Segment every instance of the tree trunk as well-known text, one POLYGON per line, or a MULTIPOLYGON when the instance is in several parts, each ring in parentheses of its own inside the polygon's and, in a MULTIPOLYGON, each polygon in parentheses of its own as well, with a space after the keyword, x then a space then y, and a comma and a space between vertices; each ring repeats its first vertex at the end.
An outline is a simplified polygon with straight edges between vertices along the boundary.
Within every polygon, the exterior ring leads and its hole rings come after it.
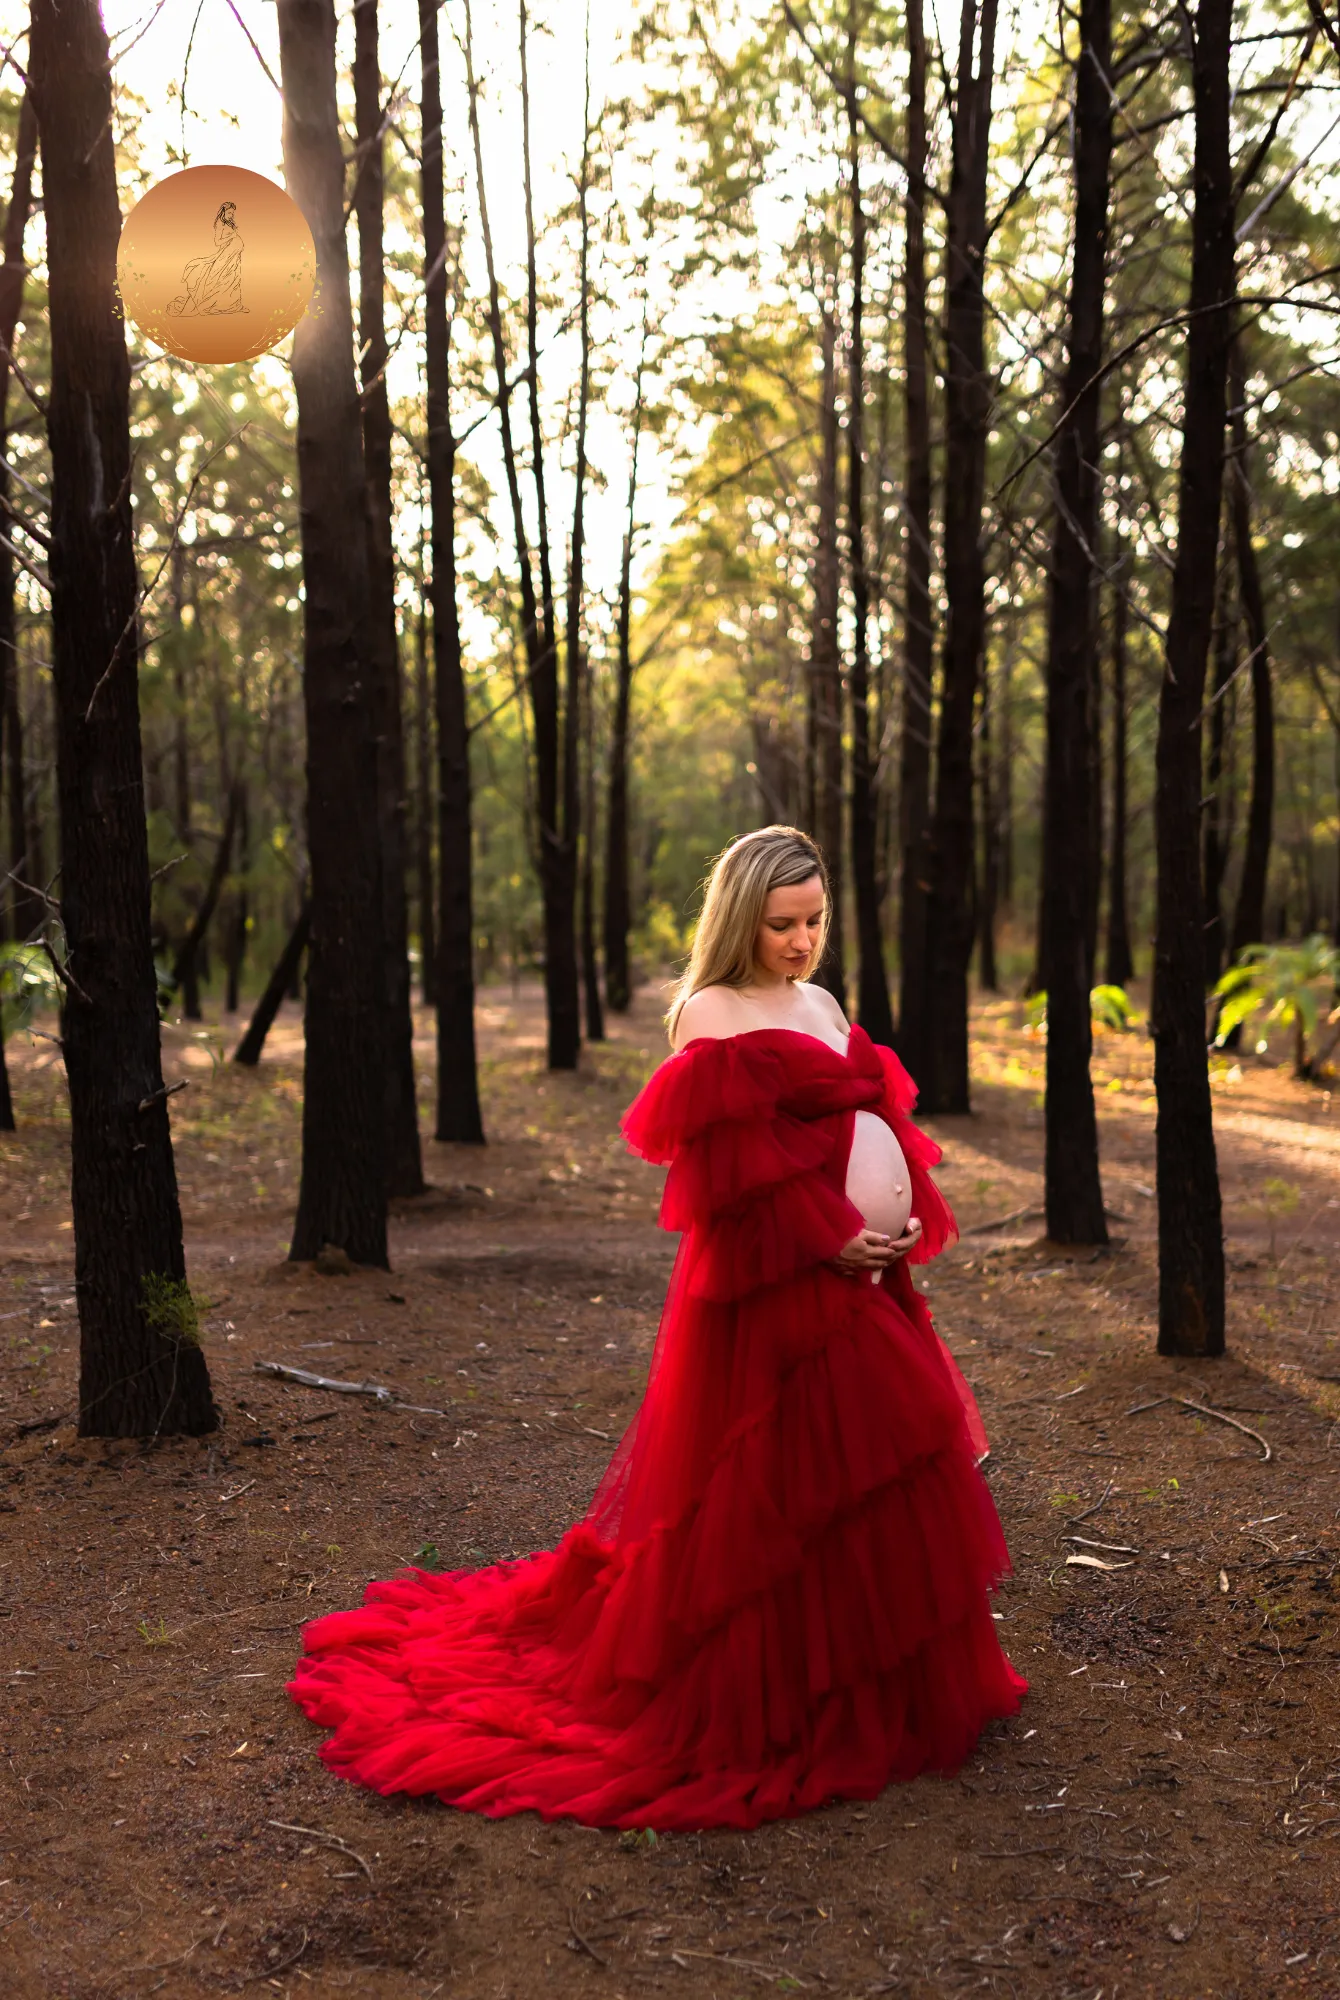
POLYGON ((1209 748, 1205 772, 1202 859, 1204 914, 1204 978, 1207 986, 1213 986, 1224 969, 1223 882, 1228 860, 1224 760, 1227 695, 1236 665, 1237 640, 1236 619, 1232 599, 1234 568, 1227 547, 1220 555, 1214 632, 1212 641, 1213 671, 1212 692, 1209 708, 1209 748))
POLYGON ((33 0, 30 38, 30 85, 41 135, 52 363, 47 425, 52 470, 51 627, 61 845, 61 920, 66 952, 61 1028, 71 1111, 71 1185, 81 1346, 78 1429, 81 1435, 134 1436, 208 1432, 218 1421, 186 1283, 180 1211, 160 1055, 138 705, 137 584, 130 499, 129 366, 116 292, 115 263, 119 231, 109 49, 96 0, 33 0))
POLYGON ((374 678, 382 909, 381 953, 384 984, 384 1077, 386 1186, 388 1195, 409 1196, 424 1191, 415 1081, 406 881, 406 768, 395 597, 396 567, 392 525, 392 430, 386 381, 385 286, 383 248, 384 164, 377 0, 354 0, 354 80, 357 154, 354 206, 359 242, 359 341, 363 445, 369 532, 368 566, 371 597, 371 665, 374 678))
POLYGON ((1112 802, 1108 886, 1106 950, 1106 982, 1124 988, 1133 975, 1134 968, 1130 942, 1127 877, 1128 801, 1127 766, 1128 738, 1127 687, 1126 683, 1129 574, 1127 553, 1119 548, 1112 607, 1112 802))
MULTIPOLYGON (((37 146, 36 119, 30 96, 25 94, 19 112, 14 170, 3 238, 3 262, 0 266, 0 426, 0 501, 8 502, 12 490, 8 466, 8 402, 11 354, 22 301, 25 272, 23 257, 24 236, 32 205, 32 172, 37 146)), ((27 854, 26 799, 19 678, 14 562, 8 548, 0 544, 0 744, 4 749, 9 784, 10 868, 23 879, 33 881, 27 854)), ((8 908, 11 936, 20 941, 41 923, 44 912, 39 898, 13 882, 0 897, 0 927, 8 908)))
POLYGON ((1101 370, 1113 113, 1110 84, 1111 0, 1081 0, 1074 117, 1074 244, 1068 315, 1068 356, 1054 456, 1055 514, 1050 568, 1043 846, 1042 954, 1047 996, 1045 1124, 1045 1204, 1047 1237, 1060 1243, 1105 1244, 1108 1240, 1099 1167, 1096 1116, 1090 1071, 1094 920, 1101 857, 1092 812, 1098 647, 1095 612, 1100 489, 1101 370))
POLYGON ((1200 720, 1212 627, 1223 482, 1227 371, 1233 332, 1234 266, 1234 197, 1229 145, 1229 76, 1232 0, 1200 0, 1191 34, 1195 121, 1195 199, 1176 556, 1157 737, 1155 811, 1158 873, 1153 1018, 1155 1049, 1157 1191, 1159 1218, 1159 1353, 1209 1356, 1222 1353, 1224 1341, 1224 1270, 1220 1196, 1206 1055, 1199 827, 1202 761, 1200 720))
POLYGON ((577 821, 576 753, 579 739, 575 706, 574 660, 568 658, 564 701, 559 703, 556 626, 549 542, 538 377, 538 282, 531 174, 528 57, 529 26, 526 0, 519 0, 519 25, 522 102, 523 185, 527 249, 528 393, 541 591, 544 700, 540 702, 540 680, 535 680, 535 731, 541 884, 545 941, 545 982, 548 1025, 548 1066, 552 1069, 575 1069, 580 1047, 580 1013, 576 935, 577 821))
MULTIPOLYGON (((196 993, 198 1006, 197 968, 202 947, 229 872, 243 794, 238 783, 230 789, 224 823, 205 890, 176 958, 170 977, 170 992, 186 988, 196 993)), ((186 1018, 200 1018, 198 1012, 186 1018)))
POLYGON ((812 830, 825 859, 829 885, 830 923, 825 955, 815 978, 845 1007, 847 995, 843 935, 843 689, 838 627, 840 584, 838 479, 839 423, 837 406, 836 317, 831 295, 822 302, 821 321, 820 455, 818 480, 816 538, 812 566, 812 604, 809 673, 814 730, 814 817, 812 830))
POLYGON ((968 970, 973 938, 973 717, 984 630, 984 581, 981 522, 992 393, 984 362, 984 276, 988 151, 997 0, 974 0, 963 0, 957 80, 952 122, 953 152, 947 226, 945 405, 945 484, 943 562, 947 610, 930 850, 927 974, 924 1001, 928 1030, 921 1103, 926 1111, 965 1112, 969 1109, 968 970))
POLYGON ((1234 961, 1247 945, 1262 941, 1273 822, 1274 780, 1274 725, 1272 680, 1264 602, 1252 532, 1252 506, 1241 333, 1237 336, 1230 359, 1233 450, 1228 470, 1233 539, 1245 633, 1249 648, 1253 727, 1251 787, 1241 877, 1232 933, 1231 957, 1234 961))
POLYGON ((249 799, 246 787, 242 784, 237 836, 238 856, 236 872, 238 880, 231 913, 226 960, 226 1011, 235 1014, 239 1008, 241 978, 247 951, 249 921, 248 890, 247 886, 250 854, 250 824, 249 799))
POLYGON ((984 991, 994 993, 1000 991, 996 953, 996 930, 999 875, 999 823, 994 779, 990 674, 984 664, 979 715, 979 785, 982 812, 981 875, 977 914, 979 983, 984 991))
MULTIPOLYGON (((564 868, 571 873, 574 900, 577 892, 579 851, 583 835, 581 778, 582 722, 586 718, 588 780, 591 803, 586 829, 586 867, 590 868, 590 840, 594 832, 594 793, 590 770, 591 690, 582 640, 588 423, 590 395, 590 326, 589 321, 590 47, 588 14, 585 47, 583 143, 578 185, 579 248, 578 265, 579 354, 580 358, 575 449, 573 522, 569 558, 566 612, 562 830, 564 868)), ((585 967, 585 994, 588 1038, 604 1039, 594 960, 594 929, 591 910, 591 882, 586 879, 582 915, 583 949, 590 952, 585 967)), ((576 947, 577 910, 574 906, 572 922, 576 947)), ((527 206, 529 231, 529 166, 527 162, 527 206)))
POLYGON ((629 738, 633 667, 631 644, 631 570, 636 521, 638 462, 643 413, 648 324, 645 299, 642 340, 635 380, 626 523, 622 552, 617 619, 617 675, 609 747, 606 813, 606 856, 604 890, 604 961, 606 1005, 612 1012, 626 1012, 631 1002, 628 938, 631 921, 629 874, 629 738))
POLYGON ((255 1009, 245 1034, 234 1053, 233 1060, 245 1066, 254 1066, 259 1063, 266 1039, 284 999, 294 985, 303 955, 308 945, 311 923, 311 903, 304 895, 295 924, 255 1009))
POLYGON ((595 753, 594 688, 589 657, 583 656, 582 695, 584 744, 583 765, 583 814, 580 892, 580 933, 586 1040, 597 1043, 606 1039, 596 942, 594 862, 598 820, 595 753))
POLYGON ((899 804, 900 882, 900 994, 897 1044, 900 1056, 916 1078, 924 1076, 928 1059, 929 994, 927 979, 929 856, 928 845, 932 732, 931 699, 934 654, 930 580, 932 545, 932 474, 927 354, 927 283, 925 249, 925 211, 927 198, 926 59, 923 0, 907 0, 908 98, 906 126, 907 190, 905 199, 904 448, 905 620, 899 804))
POLYGON ((860 127, 855 85, 856 32, 855 0, 851 0, 848 36, 848 103, 852 289, 847 430, 848 452, 848 533, 854 643, 850 679, 852 722, 851 795, 851 855, 858 957, 856 1018, 874 1043, 892 1047, 893 1025, 883 947, 877 861, 879 759, 871 744, 869 648, 869 585, 864 517, 864 416, 865 372, 862 322, 865 284, 866 224, 860 173, 860 127))
POLYGON ((313 232, 317 251, 318 307, 299 322, 293 345, 305 605, 303 685, 307 727, 307 809, 312 918, 308 966, 301 1182, 290 1259, 313 1259, 327 1243, 343 1248, 355 1262, 386 1268, 385 1059, 379 804, 376 760, 367 754, 380 725, 368 565, 368 519, 344 221, 343 166, 335 84, 334 0, 278 0, 285 179, 313 232))
POLYGON ((443 177, 443 148, 437 0, 419 0, 423 122, 422 201, 424 224, 428 482, 431 508, 431 584, 438 762, 437 787, 439 864, 438 959, 436 974, 438 1068, 435 1137, 442 1142, 478 1144, 484 1141, 476 1058, 469 732, 458 613, 455 540, 455 441, 451 426, 451 317, 449 313, 443 177))
POLYGON ((424 564, 421 559, 418 578, 418 603, 415 618, 415 738, 416 760, 415 863, 421 963, 421 995, 425 1007, 437 1007, 437 961, 433 843, 434 806, 432 700, 428 654, 424 564))

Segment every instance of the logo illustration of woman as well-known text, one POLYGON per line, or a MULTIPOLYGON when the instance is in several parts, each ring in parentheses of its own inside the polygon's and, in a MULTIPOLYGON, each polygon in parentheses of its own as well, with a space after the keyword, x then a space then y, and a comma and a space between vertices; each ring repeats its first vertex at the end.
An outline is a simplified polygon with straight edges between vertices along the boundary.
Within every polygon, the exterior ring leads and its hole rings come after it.
POLYGON ((237 226, 235 201, 223 201, 218 209, 213 224, 214 249, 212 253, 194 258, 187 263, 181 276, 185 290, 168 304, 166 311, 174 316, 221 315, 244 313, 250 309, 241 303, 241 263, 244 241, 237 226))

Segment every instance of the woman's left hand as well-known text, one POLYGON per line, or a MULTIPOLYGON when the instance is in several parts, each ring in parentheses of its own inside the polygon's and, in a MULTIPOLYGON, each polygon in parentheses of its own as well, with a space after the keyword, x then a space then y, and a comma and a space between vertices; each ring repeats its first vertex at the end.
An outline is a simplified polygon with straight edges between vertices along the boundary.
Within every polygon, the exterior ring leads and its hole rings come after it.
POLYGON ((903 1235, 892 1243, 891 1248, 894 1262, 901 1259, 914 1249, 922 1236, 922 1223, 915 1217, 910 1217, 903 1235))

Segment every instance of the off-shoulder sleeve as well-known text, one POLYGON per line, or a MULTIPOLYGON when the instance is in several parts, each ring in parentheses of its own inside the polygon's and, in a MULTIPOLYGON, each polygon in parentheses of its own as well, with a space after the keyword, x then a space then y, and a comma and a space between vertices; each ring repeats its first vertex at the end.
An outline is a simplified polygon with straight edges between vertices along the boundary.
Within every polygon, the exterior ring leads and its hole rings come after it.
POLYGON ((745 1123, 772 1115, 785 1080, 781 1065, 772 1053, 762 1049, 740 1050, 738 1038, 694 1041, 662 1063, 623 1115, 620 1126, 630 1149, 655 1164, 667 1165, 688 1142, 715 1125, 745 1123))
POLYGON ((906 1262, 925 1263, 937 1256, 959 1234, 951 1207, 929 1171, 942 1159, 942 1149, 910 1116, 918 1094, 916 1083, 893 1052, 881 1046, 878 1051, 885 1082, 885 1111, 907 1161, 911 1174, 912 1212, 922 1223, 922 1236, 906 1262))

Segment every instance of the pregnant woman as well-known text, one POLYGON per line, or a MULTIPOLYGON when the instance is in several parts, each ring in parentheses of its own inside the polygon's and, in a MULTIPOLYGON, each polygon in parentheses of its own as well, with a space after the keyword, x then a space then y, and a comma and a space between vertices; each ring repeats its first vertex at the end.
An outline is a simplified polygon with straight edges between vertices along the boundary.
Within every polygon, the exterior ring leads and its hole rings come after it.
POLYGON ((310 1624, 290 1691, 312 1720, 332 1730, 321 1754, 332 1771, 385 1793, 427 1794, 491 1816, 531 1809, 607 1827, 746 1827, 963 1762, 987 1720, 1012 1714, 1026 1685, 1000 1651, 988 1595, 1009 1564, 999 1522, 978 1462, 986 1446, 973 1398, 936 1334, 907 1267, 942 1248, 954 1222, 928 1171, 940 1153, 911 1121, 912 1081, 807 975, 822 959, 827 913, 821 856, 806 834, 771 826, 734 842, 714 866, 688 967, 669 1013, 672 1054, 624 1115, 628 1144, 669 1169, 660 1216, 682 1235, 642 1407, 614 1455, 586 1517, 553 1550, 472 1573, 409 1573, 369 1588, 363 1606, 310 1624))

